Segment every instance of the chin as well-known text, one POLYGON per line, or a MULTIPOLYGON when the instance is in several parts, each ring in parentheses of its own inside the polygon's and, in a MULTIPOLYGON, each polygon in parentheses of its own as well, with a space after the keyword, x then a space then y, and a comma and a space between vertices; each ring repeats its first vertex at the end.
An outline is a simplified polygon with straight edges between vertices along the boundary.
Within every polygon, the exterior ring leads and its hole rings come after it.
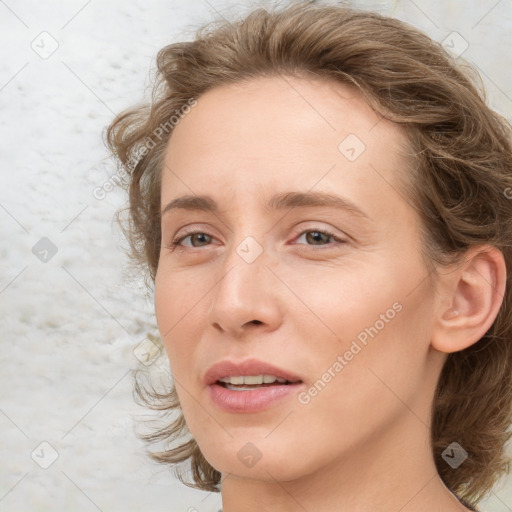
POLYGON ((269 482, 278 481, 293 481, 313 471, 311 460, 303 456, 301 450, 294 449, 291 453, 280 451, 270 445, 257 447, 257 443, 253 443, 249 442, 235 442, 220 451, 218 446, 210 450, 201 448, 202 453, 206 459, 215 469, 223 474, 232 477, 246 479, 252 479, 269 482))

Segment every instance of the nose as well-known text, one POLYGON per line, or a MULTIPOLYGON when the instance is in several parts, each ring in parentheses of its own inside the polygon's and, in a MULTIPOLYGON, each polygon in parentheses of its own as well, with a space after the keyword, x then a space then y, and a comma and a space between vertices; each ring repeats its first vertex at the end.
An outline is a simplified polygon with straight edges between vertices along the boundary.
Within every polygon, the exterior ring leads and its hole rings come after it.
POLYGON ((234 337, 239 338, 256 327, 268 331, 276 330, 282 322, 282 313, 278 296, 279 286, 279 281, 269 267, 269 259, 264 251, 252 262, 245 261, 237 252, 234 247, 221 268, 219 280, 212 293, 212 301, 209 313, 209 323, 218 331, 230 334, 234 337))

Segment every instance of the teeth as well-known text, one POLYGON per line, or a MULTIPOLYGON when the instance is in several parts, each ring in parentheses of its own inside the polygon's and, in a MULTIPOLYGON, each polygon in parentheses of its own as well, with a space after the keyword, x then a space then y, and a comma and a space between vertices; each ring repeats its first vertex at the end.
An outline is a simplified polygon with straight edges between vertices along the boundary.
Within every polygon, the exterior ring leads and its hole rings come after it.
POLYGON ((238 385, 257 385, 265 383, 272 383, 276 381, 280 383, 285 383, 287 379, 280 378, 270 375, 257 375, 255 376, 231 376, 219 379, 219 381, 227 384, 238 385))
POLYGON ((264 382, 264 378, 263 374, 258 376, 246 376, 239 379, 243 381, 239 384, 255 385, 258 385, 263 383, 264 382))
POLYGON ((234 386, 229 384, 225 384, 225 386, 227 389, 240 392, 241 391, 251 391, 255 389, 255 386, 242 386, 238 385, 234 386))

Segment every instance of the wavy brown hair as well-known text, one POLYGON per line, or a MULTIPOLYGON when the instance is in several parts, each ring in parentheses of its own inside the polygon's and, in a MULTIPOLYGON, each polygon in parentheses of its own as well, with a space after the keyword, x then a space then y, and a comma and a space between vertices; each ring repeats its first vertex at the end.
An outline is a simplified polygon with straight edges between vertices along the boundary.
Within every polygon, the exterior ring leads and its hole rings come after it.
MULTIPOLYGON (((401 192, 416 208, 422 220, 423 251, 431 267, 457 262, 472 247, 488 243, 502 251, 506 261, 507 283, 502 306, 492 326, 478 342, 459 352, 449 354, 441 373, 432 407, 431 439, 436 465, 444 484, 463 501, 475 506, 511 468, 506 452, 512 418, 512 162, 511 129, 506 120, 488 107, 478 74, 468 65, 454 59, 443 47, 420 31, 399 20, 351 8, 303 1, 270 10, 256 9, 241 19, 215 21, 199 29, 194 40, 169 44, 157 55, 157 74, 151 102, 131 108, 117 116, 107 130, 105 139, 127 177, 129 195, 128 218, 123 222, 133 258, 145 268, 146 274, 154 284, 160 253, 160 182, 164 153, 174 125, 168 121, 211 88, 264 76, 293 76, 322 78, 345 84, 360 92, 376 113, 403 126, 415 161, 401 192), (468 452, 468 459, 454 471, 440 455, 455 440, 468 452)), ((179 414, 163 428, 143 436, 149 442, 158 440, 183 441, 171 448, 150 455, 158 461, 174 465, 189 461, 194 482, 187 482, 178 469, 178 477, 188 486, 210 491, 219 491, 221 474, 207 462, 193 438, 184 439, 189 434, 174 385, 168 393, 147 389, 136 379, 135 394, 152 408, 179 414)))

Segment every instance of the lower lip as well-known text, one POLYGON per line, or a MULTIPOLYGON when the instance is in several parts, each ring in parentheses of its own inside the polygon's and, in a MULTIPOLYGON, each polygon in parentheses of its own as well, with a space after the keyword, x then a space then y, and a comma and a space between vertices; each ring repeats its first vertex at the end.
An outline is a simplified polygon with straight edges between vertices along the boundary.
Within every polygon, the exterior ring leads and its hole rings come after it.
POLYGON ((280 401, 297 393, 304 384, 302 382, 294 384, 266 386, 252 390, 242 391, 231 390, 218 384, 213 384, 209 386, 209 394, 212 401, 222 409, 227 412, 242 413, 251 413, 265 410, 276 404, 280 401))

